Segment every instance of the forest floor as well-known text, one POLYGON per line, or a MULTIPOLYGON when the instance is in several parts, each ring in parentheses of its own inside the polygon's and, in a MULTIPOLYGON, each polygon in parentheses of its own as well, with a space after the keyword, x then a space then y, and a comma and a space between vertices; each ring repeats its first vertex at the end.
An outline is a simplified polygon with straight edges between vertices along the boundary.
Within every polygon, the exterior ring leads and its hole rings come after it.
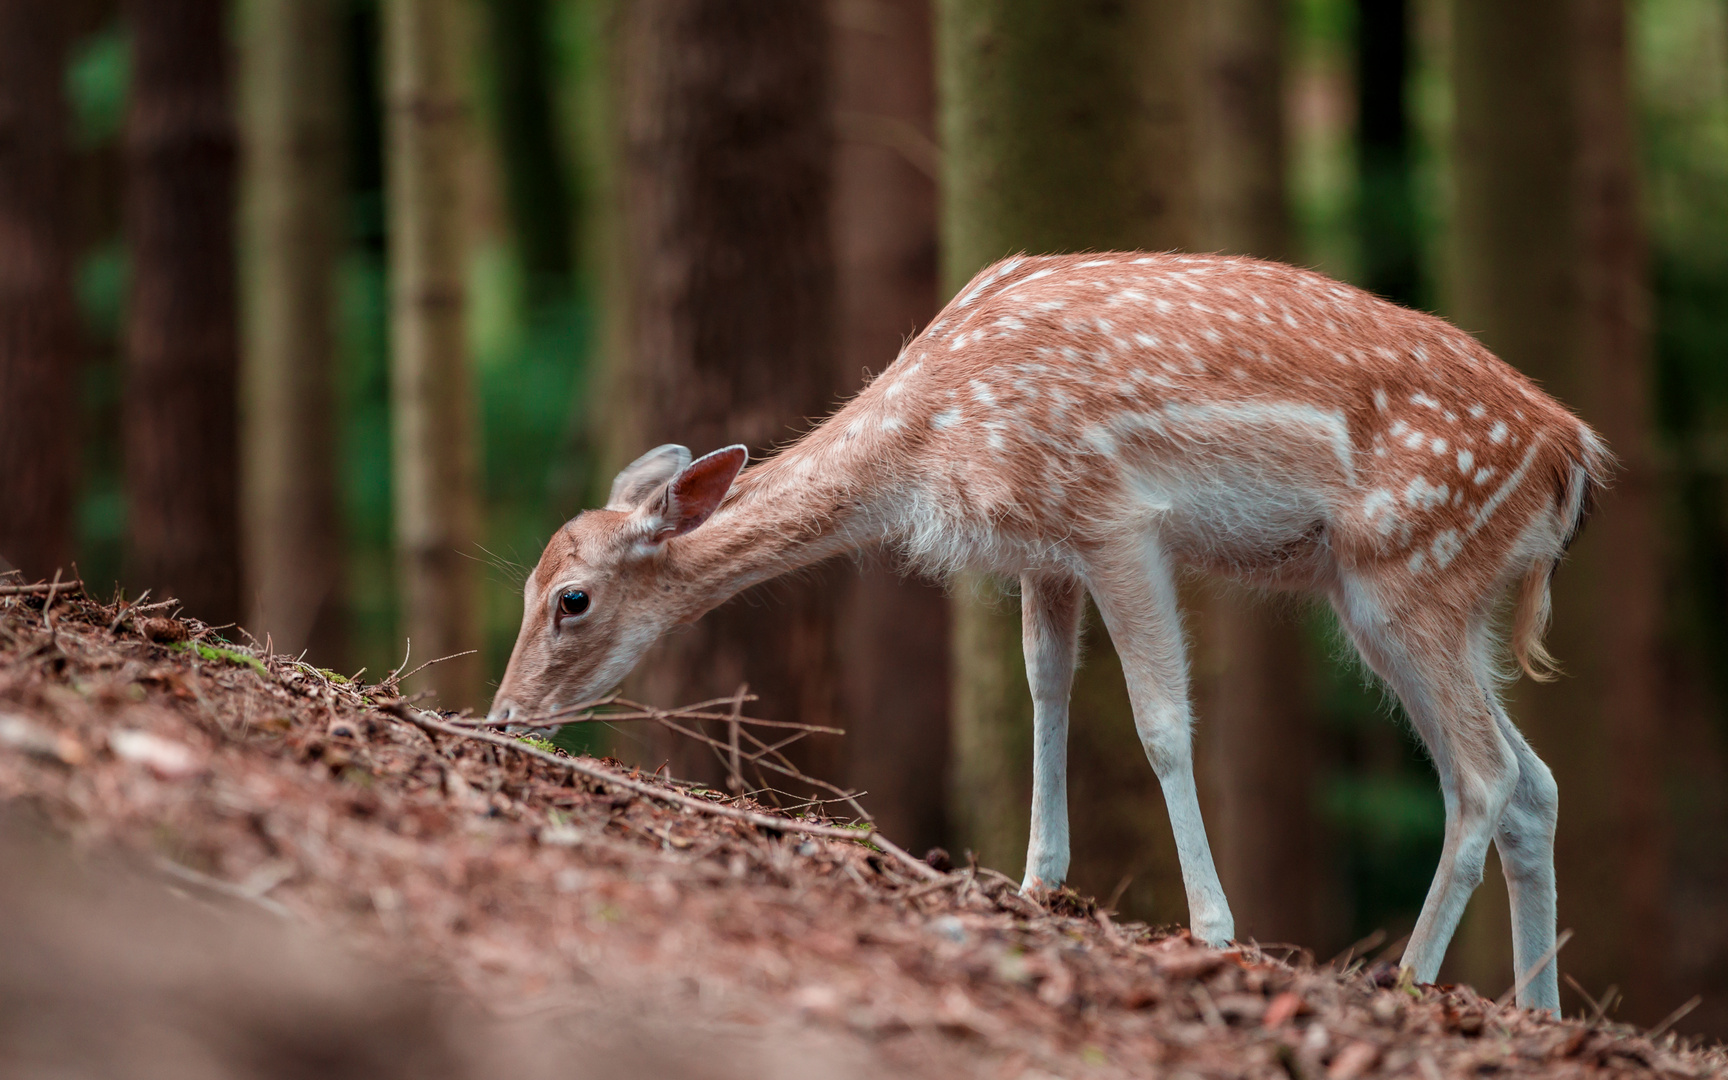
POLYGON ((1181 931, 1117 922, 1091 901, 1067 893, 1038 905, 988 869, 932 870, 817 819, 741 819, 778 812, 605 762, 539 752, 507 735, 486 743, 403 701, 395 684, 359 685, 263 651, 224 644, 198 622, 95 602, 73 593, 0 596, 0 818, 0 865, 37 869, 0 874, 0 933, 34 949, 0 949, 0 1004, 27 995, 39 1009, 23 1043, 0 1011, 0 1075, 44 1075, 72 1059, 130 1063, 90 1074, 169 1075, 116 1048, 132 1033, 157 1051, 258 1066, 180 1070, 179 1075, 297 1075, 282 1060, 309 1062, 305 1075, 832 1077, 1196 1076, 1290 1078, 1647 1075, 1693 1077, 1728 1074, 1728 1050, 1596 1019, 1552 1019, 1483 999, 1466 987, 1399 985, 1392 967, 1345 960, 1329 966, 1278 949, 1200 947, 1181 931), (233 1030, 257 1025, 265 1001, 268 1052, 237 1050, 233 1030), (54 1013, 55 1003, 84 1017, 101 1007, 103 1037, 54 1013))

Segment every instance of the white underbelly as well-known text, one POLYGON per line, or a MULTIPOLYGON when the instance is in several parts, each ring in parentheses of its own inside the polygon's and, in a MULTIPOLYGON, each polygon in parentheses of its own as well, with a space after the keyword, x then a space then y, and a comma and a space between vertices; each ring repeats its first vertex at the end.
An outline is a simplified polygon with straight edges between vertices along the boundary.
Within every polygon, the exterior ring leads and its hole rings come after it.
POLYGON ((1332 513, 1330 491, 1318 478, 1292 476, 1284 470, 1256 468, 1253 462, 1212 461, 1207 468, 1176 473, 1168 469, 1142 469, 1124 478, 1130 521, 1155 533, 1167 552, 1180 563, 1224 571, 1234 567, 1268 569, 1288 560, 1306 558, 1327 529, 1332 513))

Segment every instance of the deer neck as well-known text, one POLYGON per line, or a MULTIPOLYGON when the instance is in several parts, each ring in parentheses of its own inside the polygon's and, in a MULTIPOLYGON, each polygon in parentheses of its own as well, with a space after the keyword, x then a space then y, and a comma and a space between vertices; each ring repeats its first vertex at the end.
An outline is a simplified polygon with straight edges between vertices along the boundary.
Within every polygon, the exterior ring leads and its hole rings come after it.
POLYGON ((692 621, 748 587, 852 550, 868 540, 864 504, 855 485, 831 470, 817 467, 826 456, 822 447, 807 440, 741 475, 725 502, 705 524, 667 544, 665 569, 684 595, 680 621, 692 621))

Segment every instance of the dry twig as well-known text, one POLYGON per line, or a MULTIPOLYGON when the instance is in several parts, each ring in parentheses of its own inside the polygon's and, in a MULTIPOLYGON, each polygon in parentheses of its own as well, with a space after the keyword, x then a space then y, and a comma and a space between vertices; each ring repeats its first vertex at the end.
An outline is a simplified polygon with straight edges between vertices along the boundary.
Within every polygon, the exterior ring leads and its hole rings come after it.
POLYGON ((448 723, 420 710, 404 708, 398 715, 425 730, 482 742, 520 753, 578 774, 603 785, 624 790, 702 813, 744 822, 774 832, 807 835, 872 844, 926 880, 941 877, 934 869, 890 841, 872 825, 854 829, 820 824, 773 816, 709 801, 623 776, 603 766, 540 750, 515 739, 466 726, 448 723))
POLYGON ((1661 1021, 1647 1033, 1647 1037, 1653 1042, 1701 1004, 1703 1000, 1701 996, 1695 995, 1661 1021))
POLYGON ((393 681, 406 681, 427 667, 449 660, 476 653, 479 650, 471 649, 430 660, 418 666, 406 675, 401 676, 399 680, 392 676, 393 681))
POLYGON ((757 699, 743 685, 732 697, 712 699, 673 709, 664 709, 629 700, 614 694, 532 716, 498 720, 488 718, 461 721, 470 728, 502 727, 539 729, 558 727, 568 724, 650 721, 710 748, 728 772, 728 787, 736 796, 745 790, 741 767, 747 763, 757 768, 759 791, 775 791, 760 774, 764 769, 833 795, 834 801, 845 802, 856 816, 867 822, 874 818, 857 800, 857 793, 805 773, 781 751, 810 734, 844 734, 843 729, 791 721, 742 716, 743 703, 757 699), (697 726, 707 721, 727 723, 727 738, 722 742, 697 726), (752 728, 779 729, 790 733, 771 743, 757 736, 752 728))
POLYGON ((728 786, 735 796, 743 791, 743 780, 740 768, 740 747, 739 743, 741 712, 747 690, 747 684, 741 684, 733 701, 732 713, 728 720, 729 742, 729 765, 728 786))
POLYGON ((0 585, 0 596, 15 596, 47 594, 51 597, 57 594, 68 595, 74 590, 82 590, 83 584, 81 580, 60 581, 57 571, 55 581, 28 585, 0 585))

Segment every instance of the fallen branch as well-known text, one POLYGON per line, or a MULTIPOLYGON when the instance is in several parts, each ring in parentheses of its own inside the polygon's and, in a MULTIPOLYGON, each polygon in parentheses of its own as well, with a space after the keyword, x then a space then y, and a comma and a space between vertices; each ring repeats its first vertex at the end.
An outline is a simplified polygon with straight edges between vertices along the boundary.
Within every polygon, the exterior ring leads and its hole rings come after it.
POLYGON ((560 727, 566 724, 649 721, 710 748, 726 771, 728 788, 736 795, 743 790, 742 765, 755 766, 762 788, 770 790, 760 770, 767 769, 802 784, 824 791, 847 803, 857 817, 870 822, 873 816, 858 802, 855 793, 803 772, 781 750, 810 734, 844 734, 843 729, 792 721, 761 719, 742 715, 743 703, 757 699, 743 686, 729 698, 716 698, 668 710, 625 699, 616 693, 542 714, 504 719, 458 720, 459 724, 474 728, 502 727, 537 729, 560 727), (769 744, 751 730, 758 727, 782 729, 791 733, 769 744), (726 724, 726 737, 723 741, 706 733, 699 725, 708 720, 726 724))
POLYGON ((166 858, 160 858, 155 861, 158 868, 170 876, 218 895, 251 903, 284 920, 295 921, 296 917, 292 911, 280 903, 251 889, 204 874, 166 858))
POLYGON ((941 875, 938 879, 927 882, 901 895, 900 899, 910 901, 948 888, 963 886, 971 879, 975 871, 967 870, 941 875))
MULTIPOLYGON (((552 729, 571 724, 642 720, 664 721, 670 719, 731 721, 734 717, 731 707, 735 701, 741 703, 757 700, 756 695, 746 694, 740 699, 736 696, 699 702, 674 709, 662 709, 613 695, 558 709, 548 713, 507 719, 479 718, 463 722, 468 726, 478 728, 499 727, 552 729), (714 711, 714 706, 728 706, 727 711, 714 711), (617 706, 616 711, 601 711, 612 706, 617 706)), ((799 722, 737 716, 743 724, 793 730, 807 733, 844 735, 844 729, 799 722)))
POLYGON ((872 844, 926 880, 942 877, 932 867, 891 842, 872 825, 855 829, 824 825, 773 816, 713 802, 631 779, 605 767, 544 751, 515 739, 466 726, 451 724, 416 709, 404 708, 397 715, 424 730, 487 743, 523 754, 613 788, 620 789, 698 812, 744 822, 769 831, 786 834, 799 834, 872 844))
POLYGON ((0 585, 0 596, 16 596, 50 594, 68 595, 74 590, 82 590, 83 581, 76 579, 68 581, 59 581, 26 585, 0 585))

